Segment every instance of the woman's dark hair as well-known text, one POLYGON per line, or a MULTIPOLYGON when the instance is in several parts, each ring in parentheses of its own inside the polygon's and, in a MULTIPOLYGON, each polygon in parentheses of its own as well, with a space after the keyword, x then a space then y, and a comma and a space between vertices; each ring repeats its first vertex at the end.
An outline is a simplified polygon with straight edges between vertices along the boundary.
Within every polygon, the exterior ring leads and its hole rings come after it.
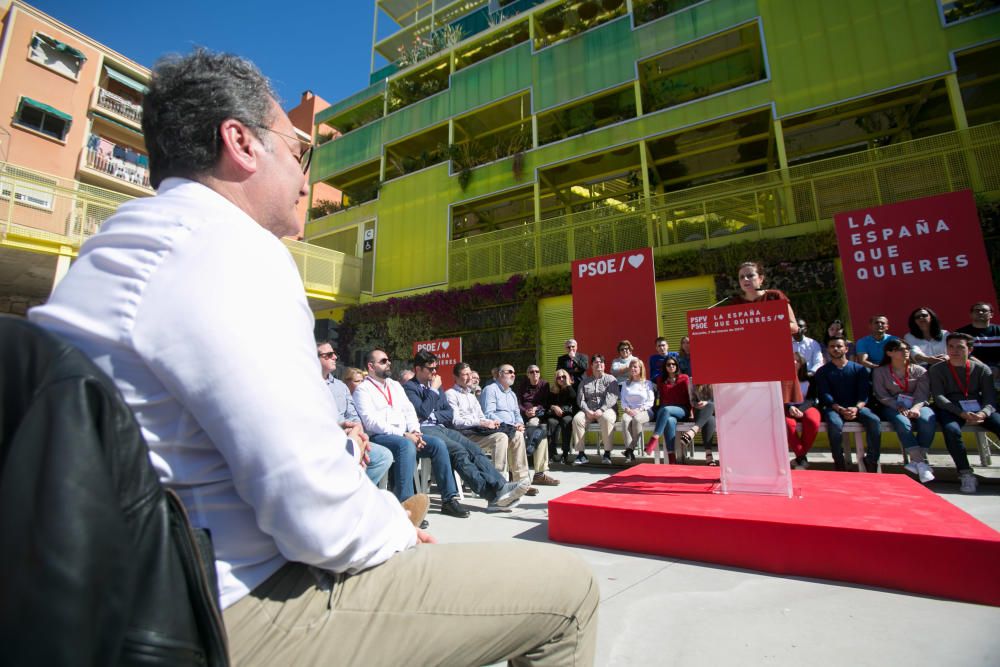
POLYGON ((915 315, 919 312, 924 311, 928 313, 930 317, 930 324, 929 333, 931 336, 931 340, 940 341, 943 339, 942 330, 939 319, 935 311, 928 307, 918 307, 911 312, 908 319, 908 327, 910 332, 915 338, 923 340, 924 335, 917 323, 915 315))
POLYGON ((910 346, 906 342, 901 339, 895 338, 886 343, 883 349, 884 355, 880 365, 887 365, 891 364, 891 360, 888 354, 889 352, 893 352, 899 349, 910 349, 910 346))
MULTIPOLYGON (((221 149, 220 125, 227 119, 236 119, 251 128, 268 128, 273 120, 271 105, 276 96, 267 78, 249 61, 235 55, 213 53, 201 47, 186 56, 166 56, 154 65, 150 86, 143 102, 142 128, 149 155, 151 184, 155 189, 165 178, 176 176, 188 178, 211 170, 218 161, 221 149)), ((269 146, 270 138, 260 137, 269 146)))
POLYGON ((808 381, 809 379, 807 366, 805 358, 799 353, 795 351, 794 356, 799 363, 797 370, 797 379, 801 381, 808 381))
MULTIPOLYGON (((824 346, 828 344, 832 337, 830 336, 829 332, 829 328, 835 324, 840 324, 841 331, 845 331, 843 324, 843 321, 839 318, 835 318, 828 323, 824 332, 824 346)), ((846 332, 838 336, 844 338, 846 343, 846 332)))

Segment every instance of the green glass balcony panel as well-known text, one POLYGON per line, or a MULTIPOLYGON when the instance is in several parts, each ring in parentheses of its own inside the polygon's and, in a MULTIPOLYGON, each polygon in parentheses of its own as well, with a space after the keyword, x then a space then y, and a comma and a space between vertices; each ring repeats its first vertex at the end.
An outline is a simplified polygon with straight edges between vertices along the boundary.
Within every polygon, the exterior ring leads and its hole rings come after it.
POLYGON ((361 104, 386 92, 386 81, 380 80, 366 88, 336 103, 316 114, 315 121, 316 124, 321 124, 345 111, 361 104))
POLYGON ((957 50, 981 44, 988 41, 995 40, 1000 33, 1000 12, 994 12, 984 15, 980 15, 949 27, 945 32, 946 39, 950 50, 957 50))
POLYGON ((338 138, 321 145, 316 148, 310 172, 310 182, 314 183, 325 180, 331 176, 351 167, 377 158, 381 155, 383 119, 379 119, 338 138))
POLYGON ((511 49, 460 71, 453 75, 451 81, 451 113, 457 115, 508 96, 532 85, 532 74, 531 45, 526 42, 511 49))
POLYGON ((325 235, 337 230, 364 222, 375 218, 378 211, 378 200, 377 199, 355 206, 349 207, 329 216, 307 223, 305 231, 305 240, 308 241, 317 236, 325 235))
POLYGON ((384 80, 396 73, 399 69, 399 65, 395 62, 391 62, 370 75, 369 78, 371 85, 384 80))
POLYGON ((914 81, 943 74, 952 68, 948 56, 946 31, 942 31, 936 3, 917 0, 885 0, 875 3, 831 3, 820 0, 802 0, 791 4, 777 0, 760 0, 767 52, 771 67, 777 112, 780 117, 897 86, 901 82, 914 81))
POLYGON ((444 283, 447 279, 448 224, 446 224, 448 204, 459 197, 457 184, 450 188, 440 186, 448 181, 448 164, 438 165, 387 183, 382 187, 379 197, 377 234, 375 246, 376 263, 374 293, 380 294, 444 283), (438 224, 420 224, 420 221, 438 221, 438 224))
POLYGON ((449 90, 443 91, 390 114, 383 119, 384 129, 384 142, 390 142, 414 133, 431 126, 447 121, 450 116, 450 103, 449 90))
POLYGON ((534 107, 536 111, 564 104, 570 101, 635 79, 635 52, 630 19, 627 15, 585 33, 535 53, 534 95, 534 107))
POLYGON ((753 19, 760 14, 757 0, 730 0, 725 2, 714 1, 694 6, 641 26, 634 33, 636 59, 642 59, 669 50, 753 19))

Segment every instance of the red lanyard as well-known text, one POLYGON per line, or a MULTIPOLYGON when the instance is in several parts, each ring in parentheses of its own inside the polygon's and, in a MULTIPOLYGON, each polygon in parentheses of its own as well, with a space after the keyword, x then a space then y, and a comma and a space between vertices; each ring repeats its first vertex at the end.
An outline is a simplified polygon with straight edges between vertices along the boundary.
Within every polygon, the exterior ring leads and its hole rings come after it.
POLYGON ((382 389, 369 375, 366 380, 370 381, 373 385, 386 400, 389 406, 393 408, 393 401, 390 388, 386 384, 386 389, 384 392, 382 389))
POLYGON ((954 366, 950 363, 948 363, 948 367, 959 389, 963 391, 965 398, 968 398, 969 394, 971 370, 971 363, 967 361, 965 365, 966 376, 965 385, 963 388, 956 371, 955 373, 954 366))
POLYGON ((909 372, 910 366, 908 362, 904 368, 903 383, 901 384, 894 374, 890 365, 889 369, 890 375, 893 381, 900 390, 904 393, 908 393, 909 377, 909 372))

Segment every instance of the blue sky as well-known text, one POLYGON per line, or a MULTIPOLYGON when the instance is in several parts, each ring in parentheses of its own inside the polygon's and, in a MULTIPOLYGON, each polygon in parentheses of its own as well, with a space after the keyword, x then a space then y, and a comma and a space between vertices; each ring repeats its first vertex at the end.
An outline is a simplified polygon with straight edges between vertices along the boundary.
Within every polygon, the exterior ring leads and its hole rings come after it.
POLYGON ((287 3, 250 0, 239 3, 227 1, 181 0, 160 3, 131 0, 96 0, 89 2, 74 0, 27 0, 35 7, 146 67, 150 67, 161 54, 186 53, 196 46, 204 46, 212 50, 232 52, 253 60, 272 81, 286 109, 296 105, 302 92, 308 89, 332 103, 367 86, 369 73, 374 0, 303 0, 287 3))

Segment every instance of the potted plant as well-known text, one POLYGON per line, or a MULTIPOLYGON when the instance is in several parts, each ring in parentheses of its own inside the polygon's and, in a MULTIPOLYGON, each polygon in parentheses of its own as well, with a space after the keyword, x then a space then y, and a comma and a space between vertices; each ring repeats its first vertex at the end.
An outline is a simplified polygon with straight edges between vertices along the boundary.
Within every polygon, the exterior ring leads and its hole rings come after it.
POLYGON ((577 6, 577 14, 581 21, 585 23, 589 22, 596 17, 600 10, 598 4, 592 0, 584 0, 577 6))
POLYGON ((559 5, 548 12, 541 18, 542 26, 547 34, 551 36, 559 35, 565 27, 565 22, 567 11, 567 5, 559 5))
POLYGON ((621 7, 625 0, 602 0, 602 6, 605 11, 611 12, 616 10, 621 7))

